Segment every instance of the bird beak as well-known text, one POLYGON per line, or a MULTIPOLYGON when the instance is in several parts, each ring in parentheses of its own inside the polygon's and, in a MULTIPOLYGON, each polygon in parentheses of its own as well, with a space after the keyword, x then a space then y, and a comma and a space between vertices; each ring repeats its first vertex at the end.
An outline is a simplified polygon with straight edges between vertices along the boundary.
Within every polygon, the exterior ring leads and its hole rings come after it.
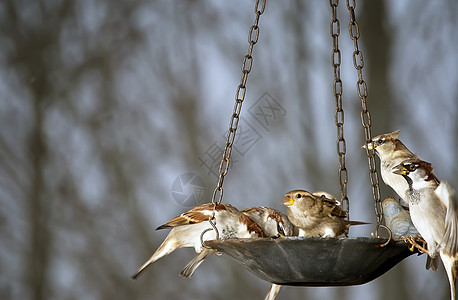
POLYGON ((376 146, 374 146, 376 145, 372 142, 369 143, 364 145, 360 148, 371 150, 375 149, 376 146))
POLYGON ((288 206, 292 206, 295 202, 296 201, 292 198, 288 196, 285 196, 284 200, 282 202, 283 205, 288 206))
POLYGON ((407 169, 401 164, 398 165, 392 169, 392 173, 399 175, 407 175, 409 173, 407 169))

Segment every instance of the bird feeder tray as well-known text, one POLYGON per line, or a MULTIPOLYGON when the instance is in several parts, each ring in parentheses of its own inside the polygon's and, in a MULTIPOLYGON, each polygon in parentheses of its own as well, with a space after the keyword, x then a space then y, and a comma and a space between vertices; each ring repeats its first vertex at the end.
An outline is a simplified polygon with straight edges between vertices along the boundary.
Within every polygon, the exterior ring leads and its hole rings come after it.
POLYGON ((392 241, 385 246, 381 247, 388 239, 362 237, 352 238, 315 238, 283 237, 275 239, 266 238, 244 239, 231 239, 206 241, 206 245, 230 256, 256 276, 264 280, 275 284, 297 286, 346 286, 364 284, 380 276, 389 270, 403 259, 415 253, 410 251, 407 244, 403 241, 392 241))

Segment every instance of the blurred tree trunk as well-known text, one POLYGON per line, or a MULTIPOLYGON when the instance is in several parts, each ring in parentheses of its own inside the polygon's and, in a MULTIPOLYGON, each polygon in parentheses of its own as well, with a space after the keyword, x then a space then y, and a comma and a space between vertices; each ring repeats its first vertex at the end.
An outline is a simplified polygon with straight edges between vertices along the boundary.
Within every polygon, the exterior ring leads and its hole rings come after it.
MULTIPOLYGON (((48 195, 47 188, 50 178, 46 178, 45 171, 47 165, 48 149, 45 125, 46 111, 50 104, 50 75, 48 62, 52 56, 57 37, 55 28, 48 23, 41 23, 50 17, 49 12, 39 5, 37 12, 42 19, 34 26, 23 21, 18 7, 10 2, 11 15, 16 16, 17 28, 22 34, 10 36, 16 40, 16 51, 12 60, 21 64, 23 72, 19 73, 24 86, 30 90, 32 95, 30 104, 33 120, 29 137, 27 153, 31 171, 29 177, 30 186, 27 204, 27 212, 29 216, 29 243, 25 261, 27 265, 23 270, 30 293, 30 298, 38 300, 48 299, 50 295, 49 276, 50 252, 52 245, 52 235, 49 225, 50 213, 52 209, 52 202, 48 195)), ((64 19, 65 14, 63 10, 67 6, 63 5, 55 7, 50 13, 59 12, 64 19)))
POLYGON ((393 127, 395 123, 393 119, 387 118, 387 116, 393 116, 397 105, 395 96, 389 82, 389 75, 392 58, 391 54, 394 32, 391 32, 388 26, 388 20, 386 3, 378 1, 360 1, 361 7, 359 16, 359 20, 362 44, 361 48, 363 52, 365 61, 365 66, 363 70, 368 86, 368 106, 371 112, 372 124, 372 134, 376 135, 390 131, 393 127))
POLYGON ((31 175, 31 184, 28 202, 29 206, 28 210, 30 223, 29 233, 30 231, 28 251, 28 267, 24 268, 25 275, 28 279, 28 283, 31 293, 31 298, 36 300, 47 299, 48 291, 48 273, 49 251, 51 244, 50 231, 48 227, 48 213, 50 209, 49 202, 45 199, 46 189, 46 181, 44 177, 44 168, 46 161, 47 146, 43 126, 44 114, 41 100, 38 95, 33 104, 34 116, 35 120, 32 132, 30 136, 29 151, 32 169, 31 175))

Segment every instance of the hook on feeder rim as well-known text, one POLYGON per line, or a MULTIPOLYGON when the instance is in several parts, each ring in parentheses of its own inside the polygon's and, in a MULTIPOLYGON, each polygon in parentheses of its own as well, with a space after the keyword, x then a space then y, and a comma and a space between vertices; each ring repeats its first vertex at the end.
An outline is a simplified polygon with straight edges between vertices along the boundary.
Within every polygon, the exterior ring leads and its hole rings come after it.
POLYGON ((375 235, 378 239, 379 238, 378 231, 381 226, 383 228, 387 231, 389 235, 388 240, 384 243, 380 245, 380 247, 384 247, 388 245, 392 239, 392 233, 391 229, 386 226, 382 224, 379 224, 376 226, 375 235))
POLYGON ((212 248, 206 245, 204 239, 203 241, 204 234, 212 230, 214 230, 216 234, 215 240, 219 240, 219 232, 216 226, 216 224, 217 223, 213 222, 214 216, 214 214, 208 221, 212 227, 212 228, 205 229, 201 234, 200 236, 201 246, 207 249, 212 249, 212 248))

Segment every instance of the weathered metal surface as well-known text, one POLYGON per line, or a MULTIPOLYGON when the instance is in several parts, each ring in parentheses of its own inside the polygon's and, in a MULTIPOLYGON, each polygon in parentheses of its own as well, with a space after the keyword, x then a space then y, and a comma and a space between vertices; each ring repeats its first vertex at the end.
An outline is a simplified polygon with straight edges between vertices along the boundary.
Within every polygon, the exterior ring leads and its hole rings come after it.
POLYGON ((285 285, 304 286, 344 286, 364 284, 382 275, 402 260, 415 252, 408 251, 408 245, 402 241, 393 241, 383 248, 379 246, 388 240, 384 239, 362 237, 354 238, 309 238, 287 237, 275 239, 262 238, 252 239, 233 239, 206 241, 207 245, 221 252, 230 256, 245 267, 256 276, 268 282, 285 285))

